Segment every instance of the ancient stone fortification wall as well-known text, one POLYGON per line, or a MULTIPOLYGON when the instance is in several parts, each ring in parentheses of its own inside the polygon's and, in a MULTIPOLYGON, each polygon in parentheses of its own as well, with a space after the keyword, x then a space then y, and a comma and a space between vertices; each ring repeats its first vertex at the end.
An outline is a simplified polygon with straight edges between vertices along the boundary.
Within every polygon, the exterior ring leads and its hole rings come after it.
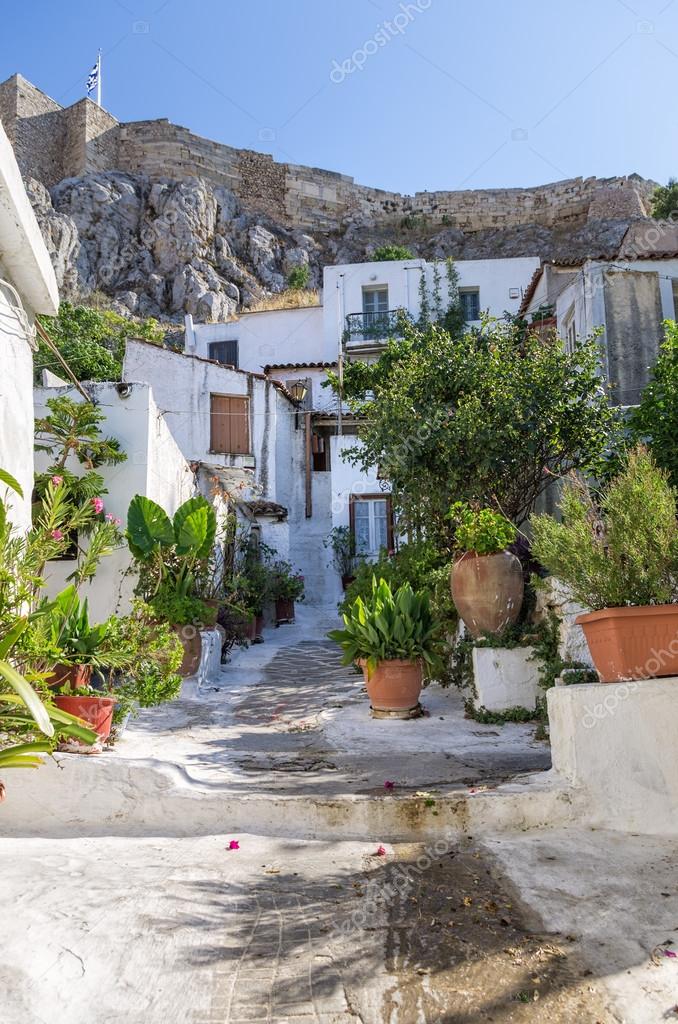
POLYGON ((639 178, 576 178, 532 188, 425 192, 406 196, 358 185, 348 176, 325 170, 275 162, 272 157, 210 141, 164 119, 121 124, 86 98, 65 109, 17 74, 0 86, 0 114, 24 173, 38 177, 49 187, 64 178, 95 171, 118 170, 180 180, 197 176, 232 190, 245 205, 264 212, 281 221, 313 231, 336 230, 351 220, 382 222, 442 225, 469 231, 534 223, 547 226, 576 224, 593 218, 625 218, 644 216, 651 184, 639 178))

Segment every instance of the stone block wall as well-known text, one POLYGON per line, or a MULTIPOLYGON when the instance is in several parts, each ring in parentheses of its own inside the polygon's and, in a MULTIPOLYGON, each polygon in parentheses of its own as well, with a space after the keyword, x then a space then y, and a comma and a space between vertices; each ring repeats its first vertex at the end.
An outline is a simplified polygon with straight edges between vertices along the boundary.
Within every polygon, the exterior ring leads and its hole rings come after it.
POLYGON ((635 176, 606 179, 575 178, 532 188, 420 192, 411 197, 356 184, 352 177, 327 170, 276 162, 271 156, 215 143, 165 119, 122 123, 86 98, 65 109, 17 74, 0 85, 0 113, 24 174, 38 177, 49 187, 62 179, 94 171, 118 170, 178 180, 200 176, 213 185, 229 187, 246 206, 263 212, 280 221, 314 232, 338 230, 351 221, 399 225, 405 219, 415 224, 454 227, 467 232, 532 223, 549 227, 577 225, 589 219, 643 217, 653 184, 635 176))

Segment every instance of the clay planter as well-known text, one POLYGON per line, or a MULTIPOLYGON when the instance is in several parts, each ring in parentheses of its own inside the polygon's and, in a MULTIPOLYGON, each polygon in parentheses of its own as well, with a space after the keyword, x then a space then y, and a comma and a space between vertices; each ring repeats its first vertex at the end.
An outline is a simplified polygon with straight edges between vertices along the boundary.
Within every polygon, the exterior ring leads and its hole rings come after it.
POLYGON ((220 599, 205 599, 201 598, 202 603, 209 609, 205 616, 205 620, 204 624, 206 628, 211 628, 216 624, 219 611, 223 603, 220 599))
POLYGON ((668 676, 678 676, 678 605, 665 605, 610 608, 580 615, 575 621, 582 626, 595 667, 601 682, 610 683, 628 680, 637 680, 668 676))
POLYGON ((65 687, 67 686, 72 689, 81 688, 87 688, 90 684, 92 673, 92 667, 88 665, 72 665, 60 663, 53 667, 53 674, 48 681, 48 686, 52 689, 65 687))
MULTIPOLYGON (((75 716, 83 721, 97 733, 100 741, 106 740, 109 736, 111 728, 114 708, 116 703, 115 698, 106 696, 80 696, 61 694, 56 694, 53 699, 57 708, 75 716)), ((92 747, 73 739, 69 739, 65 745, 71 750, 90 751, 92 747)))
POLYGON ((473 552, 466 552, 454 563, 451 572, 451 589, 453 600, 459 614, 472 636, 477 637, 486 633, 498 634, 516 622, 519 616, 523 602, 524 584, 521 563, 515 555, 506 550, 492 555, 478 555, 473 552))
POLYGON ((181 641, 184 651, 184 657, 178 671, 180 675, 184 678, 195 674, 199 668, 202 650, 202 644, 200 631, 190 624, 185 626, 177 625, 173 626, 173 630, 181 641))
POLYGON ((422 687, 423 676, 421 663, 395 659, 380 662, 368 680, 367 669, 363 661, 358 661, 362 668, 366 687, 372 709, 376 711, 397 712, 405 712, 417 707, 422 687))
POLYGON ((275 606, 276 626, 285 623, 293 623, 295 616, 295 603, 293 599, 277 598, 275 602, 275 606))
POLYGON ((264 642, 263 634, 264 626, 264 615, 257 615, 255 621, 255 642, 260 643, 264 642))
POLYGON ((257 620, 254 616, 250 619, 243 622, 243 634, 245 639, 251 644, 255 642, 257 635, 257 620))

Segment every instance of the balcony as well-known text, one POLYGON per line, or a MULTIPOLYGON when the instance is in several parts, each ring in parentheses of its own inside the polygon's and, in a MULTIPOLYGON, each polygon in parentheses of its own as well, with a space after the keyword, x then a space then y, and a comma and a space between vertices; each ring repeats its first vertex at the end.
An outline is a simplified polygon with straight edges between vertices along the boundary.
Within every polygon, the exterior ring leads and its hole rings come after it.
POLYGON ((348 343, 356 343, 379 342, 391 337, 398 337, 402 335, 402 325, 403 319, 409 319, 407 312, 402 308, 394 310, 353 313, 346 316, 346 327, 344 333, 344 340, 348 343))

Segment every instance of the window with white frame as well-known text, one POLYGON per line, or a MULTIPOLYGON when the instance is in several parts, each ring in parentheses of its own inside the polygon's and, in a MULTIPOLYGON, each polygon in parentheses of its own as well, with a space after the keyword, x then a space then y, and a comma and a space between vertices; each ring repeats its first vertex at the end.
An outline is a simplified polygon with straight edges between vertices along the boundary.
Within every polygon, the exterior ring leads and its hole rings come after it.
POLYGON ((566 315, 563 321, 563 337, 566 351, 570 353, 574 352, 577 342, 577 334, 574 304, 566 315))
POLYGON ((476 321, 480 319, 480 306, 479 289, 460 289, 459 295, 461 306, 464 316, 466 322, 476 321))
POLYGON ((389 495, 381 496, 370 495, 368 496, 352 496, 350 506, 351 528, 355 539, 357 553, 367 558, 376 558, 382 549, 391 550, 393 537, 391 503, 391 499, 389 495))

